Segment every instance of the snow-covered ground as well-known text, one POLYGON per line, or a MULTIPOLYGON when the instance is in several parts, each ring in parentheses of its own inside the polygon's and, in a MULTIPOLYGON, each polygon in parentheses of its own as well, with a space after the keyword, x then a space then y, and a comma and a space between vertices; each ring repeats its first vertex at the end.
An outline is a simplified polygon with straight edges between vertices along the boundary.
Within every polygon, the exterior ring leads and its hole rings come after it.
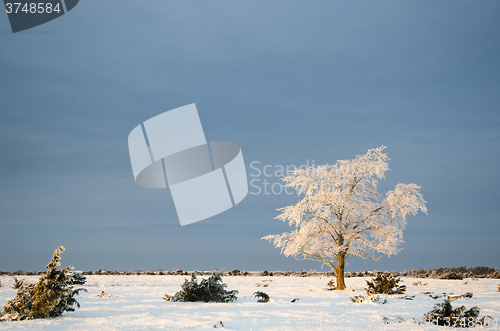
MULTIPOLYGON (((198 303, 168 302, 161 299, 166 294, 174 295, 188 276, 145 276, 87 276, 87 293, 82 292, 77 298, 82 308, 54 319, 0 323, 0 330, 125 330, 176 329, 213 329, 216 325, 222 329, 233 330, 446 330, 446 327, 411 324, 411 318, 420 319, 438 303, 443 301, 443 294, 473 292, 473 298, 463 298, 452 301, 454 307, 463 305, 469 308, 477 305, 481 310, 481 316, 490 314, 499 324, 500 314, 500 293, 496 291, 500 280, 488 279, 443 280, 402 277, 403 282, 408 288, 406 295, 415 296, 412 301, 395 296, 382 295, 388 302, 384 304, 370 302, 354 303, 348 299, 357 295, 366 295, 366 278, 346 278, 347 291, 330 291, 326 289, 327 277, 222 277, 229 289, 239 289, 238 300, 233 303, 198 303), (250 298, 255 291, 265 291, 273 300, 269 303, 257 303, 255 298, 250 298), (383 323, 384 317, 394 320, 398 316, 405 318, 405 325, 393 321, 388 325, 383 323), (420 292, 427 291, 440 296, 437 300, 420 292), (111 296, 98 297, 102 290, 111 296), (420 280, 425 286, 411 285, 420 280), (255 286, 262 283, 270 284, 266 287, 255 286), (292 303, 293 298, 301 299, 292 303)), ((0 306, 14 297, 16 292, 12 287, 14 281, 12 276, 0 276, 0 306)), ((18 276, 34 283, 39 276, 18 276)), ((500 330, 499 326, 490 326, 488 330, 500 330)))

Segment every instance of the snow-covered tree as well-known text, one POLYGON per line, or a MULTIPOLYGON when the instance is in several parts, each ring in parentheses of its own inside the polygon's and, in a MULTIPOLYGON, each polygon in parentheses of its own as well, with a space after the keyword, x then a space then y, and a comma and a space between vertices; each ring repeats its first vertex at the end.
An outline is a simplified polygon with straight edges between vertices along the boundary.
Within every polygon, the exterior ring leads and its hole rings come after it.
POLYGON ((80 274, 72 272, 73 266, 68 266, 63 269, 56 268, 60 266, 61 254, 65 248, 61 246, 56 249, 50 262, 46 267, 47 271, 41 276, 36 284, 25 284, 24 280, 19 280, 14 278, 15 282, 14 287, 17 291, 16 297, 5 304, 3 314, 0 314, 0 321, 4 320, 8 321, 43 318, 48 318, 60 316, 66 311, 74 311, 73 305, 80 306, 74 296, 78 295, 80 291, 88 291, 83 288, 74 289, 74 285, 84 285, 87 279, 80 274))
POLYGON ((381 146, 351 160, 338 160, 334 165, 312 166, 306 169, 298 169, 290 171, 288 176, 284 177, 285 186, 294 188, 301 199, 297 204, 278 209, 282 213, 275 217, 297 228, 293 231, 264 237, 262 239, 270 240, 286 256, 292 256, 299 260, 308 260, 317 261, 329 266, 336 272, 337 290, 345 289, 344 275, 345 259, 350 255, 368 259, 378 260, 377 254, 382 253, 387 255, 398 254, 399 244, 403 242, 403 230, 406 224, 406 215, 414 215, 420 210, 426 214, 425 200, 419 191, 420 187, 414 184, 397 184, 394 190, 387 192, 384 198, 377 190, 378 179, 383 179, 388 167, 388 156, 382 151, 387 147, 381 146))

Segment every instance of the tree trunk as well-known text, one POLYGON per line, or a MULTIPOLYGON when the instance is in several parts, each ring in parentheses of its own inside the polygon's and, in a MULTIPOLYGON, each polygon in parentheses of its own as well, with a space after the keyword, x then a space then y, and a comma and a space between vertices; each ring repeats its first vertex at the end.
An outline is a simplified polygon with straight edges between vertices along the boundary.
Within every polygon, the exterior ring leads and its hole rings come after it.
POLYGON ((337 261, 336 276, 337 284, 336 289, 338 290, 342 290, 346 289, 344 279, 345 256, 345 255, 346 254, 340 253, 342 254, 337 255, 337 261))

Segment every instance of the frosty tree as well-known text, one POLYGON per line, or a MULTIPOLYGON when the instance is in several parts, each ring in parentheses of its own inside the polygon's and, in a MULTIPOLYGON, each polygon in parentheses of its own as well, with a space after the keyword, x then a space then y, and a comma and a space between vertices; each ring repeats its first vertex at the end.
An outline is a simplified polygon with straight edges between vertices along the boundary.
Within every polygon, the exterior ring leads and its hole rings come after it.
POLYGON ((262 238, 271 241, 286 256, 292 256, 299 260, 308 260, 317 261, 329 266, 336 272, 337 289, 341 290, 345 289, 344 275, 345 259, 350 255, 368 259, 378 260, 377 254, 382 253, 387 255, 398 254, 399 244, 403 242, 402 232, 406 224, 406 216, 410 214, 414 215, 420 210, 426 214, 425 200, 419 191, 420 187, 415 184, 398 184, 383 197, 377 190, 378 179, 383 179, 388 167, 388 156, 382 151, 387 147, 381 146, 351 160, 339 160, 333 165, 317 166, 313 165, 309 168, 290 171, 288 176, 284 177, 285 186, 294 188, 301 199, 297 204, 278 209, 282 213, 275 217, 297 228, 291 232, 267 236, 262 238))

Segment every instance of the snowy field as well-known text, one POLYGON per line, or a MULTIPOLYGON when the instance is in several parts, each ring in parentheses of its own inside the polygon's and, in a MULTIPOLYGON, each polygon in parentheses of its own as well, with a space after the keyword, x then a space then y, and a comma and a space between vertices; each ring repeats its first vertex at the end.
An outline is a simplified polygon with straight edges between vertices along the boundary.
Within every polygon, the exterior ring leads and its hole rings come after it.
MULTIPOLYGON (((413 300, 402 299, 400 295, 391 296, 381 295, 388 300, 386 304, 369 302, 355 303, 348 299, 357 295, 366 295, 366 278, 346 278, 347 291, 330 291, 326 289, 327 277, 222 277, 229 289, 239 289, 238 300, 233 303, 198 303, 168 302, 161 299, 166 294, 174 295, 188 276, 145 276, 87 276, 87 292, 77 296, 82 308, 54 319, 0 323, 0 330, 123 330, 182 329, 211 330, 216 327, 227 330, 450 330, 450 328, 430 325, 417 325, 410 322, 412 318, 421 319, 436 303, 443 302, 443 294, 473 292, 473 298, 463 298, 452 301, 454 307, 463 305, 469 308, 477 305, 481 310, 481 316, 490 315, 498 322, 500 318, 500 293, 496 291, 500 280, 490 279, 439 280, 402 277, 403 282, 408 288, 406 295, 415 296, 413 300), (269 303, 257 303, 255 298, 250 298, 255 291, 265 291, 273 300, 269 303), (398 324, 394 319, 398 316, 405 318, 405 324, 398 324), (420 292, 430 292, 441 297, 434 299, 420 292), (389 325, 383 323, 384 316, 393 320, 389 325), (420 280, 425 286, 411 285, 420 280), (269 287, 257 287, 256 284, 269 284, 269 287), (110 295, 98 296, 103 291, 110 295), (301 299, 292 303, 293 298, 301 299)), ((14 297, 16 292, 12 287, 14 281, 12 276, 0 276, 0 306, 14 297)), ((39 276, 18 276, 34 283, 39 276)), ((500 330, 498 326, 478 329, 500 330)))

